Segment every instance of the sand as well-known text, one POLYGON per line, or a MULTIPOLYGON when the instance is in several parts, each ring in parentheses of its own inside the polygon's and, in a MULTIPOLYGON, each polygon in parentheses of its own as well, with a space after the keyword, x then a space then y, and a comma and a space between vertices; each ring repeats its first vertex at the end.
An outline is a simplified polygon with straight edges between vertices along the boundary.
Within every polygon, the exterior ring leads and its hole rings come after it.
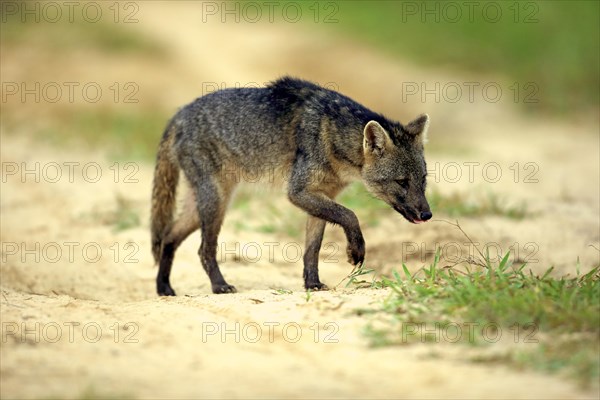
MULTIPOLYGON (((584 389, 562 375, 548 375, 503 365, 471 363, 473 349, 461 344, 412 344, 380 348, 372 347, 364 329, 382 316, 357 313, 357 309, 376 308, 391 294, 385 289, 335 287, 352 269, 345 261, 345 240, 339 228, 327 227, 320 267, 322 280, 336 290, 307 294, 302 290, 301 261, 295 250, 303 248, 303 234, 285 232, 290 225, 302 233, 303 217, 276 189, 265 199, 262 191, 246 191, 248 203, 229 212, 220 237, 221 268, 227 280, 238 288, 238 294, 214 295, 198 260, 199 233, 191 236, 177 253, 171 282, 179 296, 161 299, 155 295, 155 268, 150 254, 148 216, 152 163, 110 159, 110 149, 61 148, 31 136, 27 129, 33 122, 2 130, 1 238, 2 246, 0 314, 2 326, 0 395, 4 398, 81 397, 193 398, 598 398, 598 387, 584 389), (121 200, 140 217, 140 226, 116 231, 114 221, 121 200), (254 229, 262 224, 272 224, 275 229, 254 229)), ((145 65, 135 58, 101 58, 97 55, 72 53, 58 62, 24 72, 16 64, 24 49, 12 49, 18 58, 2 59, 3 79, 21 80, 29 72, 42 81, 73 74, 83 81, 89 78, 106 86, 135 76, 143 101, 154 102, 173 110, 200 94, 203 85, 263 83, 287 72, 323 83, 334 82, 339 89, 375 109, 404 121, 426 111, 432 119, 427 157, 430 168, 430 184, 443 193, 461 193, 465 196, 491 192, 514 204, 527 203, 528 216, 520 221, 498 216, 460 218, 461 226, 481 245, 488 243, 504 252, 512 246, 535 274, 555 265, 555 275, 574 274, 578 257, 583 271, 599 262, 599 144, 597 120, 564 121, 524 115, 509 101, 440 103, 408 99, 402 103, 402 82, 465 82, 471 78, 445 72, 419 69, 332 36, 320 36, 303 26, 274 27, 269 24, 238 24, 202 23, 198 10, 181 10, 181 4, 168 9, 145 1, 133 29, 169 47, 164 62, 145 65), (89 68, 78 68, 84 56, 89 68), (456 180, 452 168, 462 173, 456 180)), ((374 224, 363 223, 368 265, 385 275, 405 261, 413 272, 428 262, 436 245, 445 249, 442 265, 452 264, 454 245, 467 257, 469 247, 465 238, 440 215, 427 224, 411 225, 398 215, 386 213, 374 224)), ((481 351, 507 352, 514 345, 506 333, 500 342, 481 351)), ((67 104, 66 109, 83 109, 91 104, 67 104)))

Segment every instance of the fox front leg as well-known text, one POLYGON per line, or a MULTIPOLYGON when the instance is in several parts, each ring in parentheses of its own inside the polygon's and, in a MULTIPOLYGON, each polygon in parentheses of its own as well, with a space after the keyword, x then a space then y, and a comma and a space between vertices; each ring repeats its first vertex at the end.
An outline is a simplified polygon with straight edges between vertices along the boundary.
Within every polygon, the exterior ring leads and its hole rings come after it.
POLYGON ((304 262, 304 269, 303 273, 305 288, 308 290, 327 290, 328 288, 325 284, 321 283, 319 278, 318 269, 319 254, 321 246, 326 223, 326 221, 309 215, 307 220, 306 229, 306 235, 305 252, 303 260, 304 262))
POLYGON ((358 219, 353 212, 320 193, 313 193, 307 190, 292 186, 289 191, 288 196, 291 202, 305 211, 312 216, 331 223, 339 225, 343 228, 348 241, 347 252, 349 262, 354 265, 362 264, 365 257, 365 242, 359 224, 358 219))

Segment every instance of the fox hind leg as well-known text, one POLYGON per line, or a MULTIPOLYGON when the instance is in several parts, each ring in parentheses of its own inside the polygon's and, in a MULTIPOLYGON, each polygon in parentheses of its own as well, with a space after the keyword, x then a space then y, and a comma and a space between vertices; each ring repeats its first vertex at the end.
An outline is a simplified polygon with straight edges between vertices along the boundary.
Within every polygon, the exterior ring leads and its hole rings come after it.
POLYGON ((183 208, 178 218, 170 230, 165 240, 159 265, 159 270, 156 281, 157 287, 157 293, 162 296, 174 296, 175 292, 171 286, 170 281, 170 275, 175 252, 179 246, 188 236, 199 228, 200 224, 194 193, 190 190, 187 195, 184 202, 183 208))
POLYGON ((228 182, 220 181, 207 177, 196 182, 196 204, 200 218, 200 226, 202 237, 202 241, 198 253, 202 264, 210 280, 213 293, 234 293, 237 291, 235 287, 226 282, 219 268, 216 257, 218 243, 217 242, 221 227, 233 188, 233 182, 228 182))

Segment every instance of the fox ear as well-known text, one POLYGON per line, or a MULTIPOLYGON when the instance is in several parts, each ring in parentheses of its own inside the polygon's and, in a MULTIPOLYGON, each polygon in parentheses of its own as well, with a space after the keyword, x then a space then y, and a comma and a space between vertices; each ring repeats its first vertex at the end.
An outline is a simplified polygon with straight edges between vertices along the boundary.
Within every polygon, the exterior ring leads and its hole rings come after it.
POLYGON ((372 120, 367 123, 364 129, 363 135, 364 133, 363 147, 365 152, 372 153, 379 155, 383 154, 385 149, 391 142, 389 135, 385 129, 377 122, 372 120))
POLYGON ((404 128, 406 132, 416 138, 420 136, 422 143, 427 143, 427 133, 429 125, 429 116, 426 114, 422 114, 412 121, 407 124, 404 128))

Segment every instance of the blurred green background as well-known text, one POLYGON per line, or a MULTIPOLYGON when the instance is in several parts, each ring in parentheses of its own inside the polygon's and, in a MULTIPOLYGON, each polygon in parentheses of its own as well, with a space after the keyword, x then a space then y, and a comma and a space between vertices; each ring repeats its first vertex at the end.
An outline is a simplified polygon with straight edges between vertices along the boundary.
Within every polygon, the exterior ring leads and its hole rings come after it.
MULTIPOLYGON (((517 2, 479 1, 475 2, 413 1, 326 1, 322 2, 277 2, 278 10, 286 9, 286 4, 299 4, 305 14, 297 24, 318 35, 331 35, 381 52, 404 63, 415 64, 432 71, 477 79, 498 79, 509 89, 516 82, 520 90, 518 105, 523 113, 564 117, 596 115, 600 101, 599 42, 600 1, 535 1, 517 2), (523 101, 529 94, 537 102, 523 101)), ((28 79, 34 77, 40 61, 82 52, 99 54, 114 65, 132 59, 151 65, 165 64, 167 69, 171 49, 130 26, 105 18, 93 24, 77 18, 72 23, 63 18, 57 23, 36 22, 30 16, 23 22, 20 13, 5 13, 2 17, 0 45, 3 57, 10 57, 16 51, 21 57, 25 47, 38 54, 31 64, 23 59, 21 75, 28 79)), ((163 105, 141 92, 141 102, 126 107, 102 104, 79 108, 75 115, 70 108, 60 107, 44 115, 46 123, 39 127, 27 126, 28 130, 42 133, 44 140, 59 142, 74 137, 93 146, 110 143, 111 137, 122 144, 110 154, 115 158, 153 159, 164 124, 179 104, 163 105)), ((31 121, 25 113, 11 111, 24 106, 3 101, 2 130, 9 132, 31 121)), ((291 25, 278 11, 273 25, 291 25)), ((310 59, 311 54, 297 54, 298 59, 310 59)), ((143 16, 143 2, 139 2, 139 17, 143 16)), ((246 24, 250 36, 253 24, 246 24)), ((360 71, 367 75, 377 71, 360 71)), ((105 12, 111 6, 104 3, 105 12)), ((87 67, 83 61, 80 70, 87 67)), ((265 3, 253 2, 263 7, 265 3)))
POLYGON ((359 40, 363 40, 395 56, 417 62, 423 66, 500 76, 519 82, 535 82, 540 89, 540 103, 520 103, 530 110, 550 113, 595 112, 599 104, 600 78, 599 65, 600 1, 478 1, 469 6, 469 2, 441 1, 414 2, 410 1, 351 1, 339 3, 339 24, 332 25, 359 40))

